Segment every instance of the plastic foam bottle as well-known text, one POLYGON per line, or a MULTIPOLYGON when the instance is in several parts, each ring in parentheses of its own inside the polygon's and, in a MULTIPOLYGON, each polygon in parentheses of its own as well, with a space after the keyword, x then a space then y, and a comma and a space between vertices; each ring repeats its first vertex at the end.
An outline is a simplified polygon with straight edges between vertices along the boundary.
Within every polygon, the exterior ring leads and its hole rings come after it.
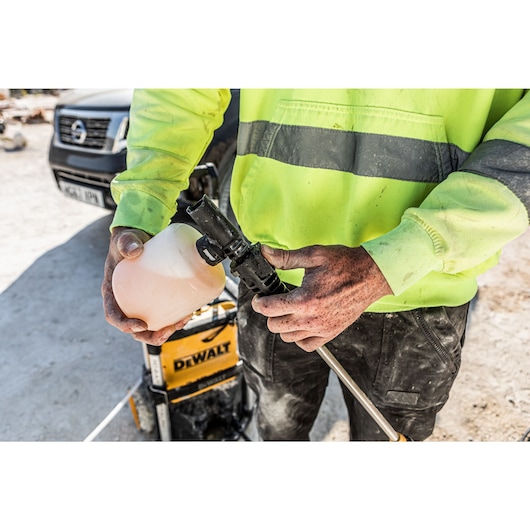
POLYGON ((112 284, 115 299, 126 317, 142 319, 151 331, 156 331, 164 327, 175 323, 190 315, 219 296, 224 290, 226 279, 225 271, 221 263, 214 266, 207 264, 200 256, 195 245, 201 234, 194 228, 184 223, 173 223, 145 243, 143 252, 139 257, 131 260, 125 259, 119 262, 113 273, 112 284))

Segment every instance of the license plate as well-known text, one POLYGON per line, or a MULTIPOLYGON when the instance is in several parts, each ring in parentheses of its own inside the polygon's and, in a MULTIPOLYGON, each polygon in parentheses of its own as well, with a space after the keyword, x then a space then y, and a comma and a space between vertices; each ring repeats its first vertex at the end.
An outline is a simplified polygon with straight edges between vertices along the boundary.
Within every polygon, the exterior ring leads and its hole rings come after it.
POLYGON ((67 182, 61 180, 59 182, 59 186, 62 192, 67 196, 73 199, 91 204, 102 207, 104 207, 104 201, 103 192, 90 188, 67 182))

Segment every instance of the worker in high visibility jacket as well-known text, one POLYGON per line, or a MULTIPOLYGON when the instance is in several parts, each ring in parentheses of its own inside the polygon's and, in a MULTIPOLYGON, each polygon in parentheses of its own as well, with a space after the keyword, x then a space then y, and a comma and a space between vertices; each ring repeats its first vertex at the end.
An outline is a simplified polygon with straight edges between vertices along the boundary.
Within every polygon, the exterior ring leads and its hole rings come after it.
MULTIPOLYGON (((239 346, 247 379, 259 398, 257 422, 262 439, 307 439, 328 383, 328 368, 316 354, 307 354, 325 343, 398 432, 420 441, 431 435, 436 415, 446 402, 459 368, 469 306, 477 291, 477 276, 496 264, 503 246, 527 230, 530 201, 530 95, 521 90, 467 89, 432 89, 272 90, 242 89, 237 150, 231 185, 231 203, 240 228, 250 241, 263 243, 263 254, 277 269, 282 280, 295 287, 289 294, 256 298, 241 285, 238 308, 239 346)), ((128 169, 112 181, 112 192, 117 204, 103 286, 107 321, 141 341, 162 344, 183 322, 157 332, 149 332, 141 322, 126 318, 114 303, 109 280, 116 262, 141 252, 142 243, 165 227, 174 213, 176 200, 221 123, 230 99, 230 90, 203 90, 139 90, 134 93, 128 139, 128 169)), ((384 435, 351 396, 345 393, 352 441, 386 439, 384 435)))

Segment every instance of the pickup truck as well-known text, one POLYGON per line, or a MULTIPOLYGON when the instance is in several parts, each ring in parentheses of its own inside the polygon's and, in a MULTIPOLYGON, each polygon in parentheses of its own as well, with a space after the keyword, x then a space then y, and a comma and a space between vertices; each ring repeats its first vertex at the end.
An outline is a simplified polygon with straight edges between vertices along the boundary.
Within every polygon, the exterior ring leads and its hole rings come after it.
MULTIPOLYGON (((66 196, 113 211, 116 206, 110 192, 110 182, 118 174, 126 169, 127 135, 129 124, 129 114, 133 89, 75 89, 64 91, 58 98, 54 114, 54 129, 49 150, 49 163, 58 187, 66 196)), ((186 206, 200 199, 205 192, 214 200, 224 196, 222 209, 226 212, 228 204, 229 185, 235 152, 237 131, 239 122, 239 90, 233 89, 231 102, 222 125, 217 131, 203 158, 191 176, 189 188, 182 192, 177 202, 179 210, 183 211, 186 206)))

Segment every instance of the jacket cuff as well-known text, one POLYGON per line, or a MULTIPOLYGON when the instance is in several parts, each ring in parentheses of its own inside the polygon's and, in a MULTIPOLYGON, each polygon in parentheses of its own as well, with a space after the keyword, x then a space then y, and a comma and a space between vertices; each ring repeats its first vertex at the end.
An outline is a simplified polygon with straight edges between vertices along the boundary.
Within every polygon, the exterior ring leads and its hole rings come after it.
POLYGON ((165 204, 155 197, 138 190, 128 190, 122 192, 110 228, 111 229, 117 226, 137 228, 142 230, 152 235, 156 234, 168 226, 171 219, 175 213, 175 209, 168 208, 165 204))
POLYGON ((442 267, 442 261, 435 257, 435 246, 430 236, 421 226, 411 219, 402 219, 401 223, 395 229, 380 237, 366 242, 361 245, 375 261, 391 288, 396 297, 429 273, 433 271, 440 271, 442 267))

